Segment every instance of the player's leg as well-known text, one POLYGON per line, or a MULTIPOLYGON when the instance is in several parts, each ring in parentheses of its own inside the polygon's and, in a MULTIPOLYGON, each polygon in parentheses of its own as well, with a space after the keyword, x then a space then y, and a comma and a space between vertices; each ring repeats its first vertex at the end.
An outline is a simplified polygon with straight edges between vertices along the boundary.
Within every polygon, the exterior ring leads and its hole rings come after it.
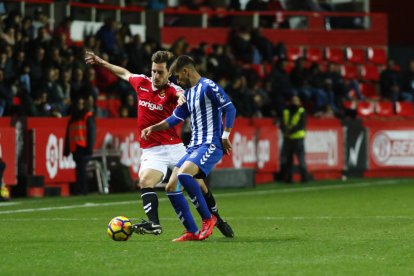
POLYGON ((141 192, 141 197, 144 211, 147 216, 149 221, 144 221, 134 225, 134 231, 141 234, 148 233, 154 234, 156 235, 161 234, 162 230, 159 219, 158 210, 158 198, 154 186, 161 182, 167 172, 167 162, 163 147, 153 147, 155 148, 145 149, 141 157, 141 166, 139 174, 140 179, 139 184, 141 192))
POLYGON ((232 229, 228 223, 224 220, 221 217, 218 211, 217 205, 214 197, 210 190, 202 179, 196 179, 196 180, 199 184, 206 202, 211 213, 217 217, 217 221, 216 225, 217 227, 224 236, 229 237, 234 237, 234 233, 232 229))
POLYGON ((183 241, 198 240, 199 230, 190 211, 187 200, 183 194, 181 186, 178 182, 177 175, 178 169, 176 166, 173 170, 168 183, 166 187, 166 192, 169 199, 179 219, 182 223, 186 229, 185 233, 181 236, 173 241, 178 242, 183 241))

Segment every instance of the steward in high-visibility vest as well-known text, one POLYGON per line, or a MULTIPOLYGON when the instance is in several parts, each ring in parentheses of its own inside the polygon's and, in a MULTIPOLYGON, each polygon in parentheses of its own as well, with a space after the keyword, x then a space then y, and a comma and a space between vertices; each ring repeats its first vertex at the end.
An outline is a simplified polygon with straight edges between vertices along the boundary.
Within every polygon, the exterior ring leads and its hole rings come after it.
POLYGON ((81 147, 86 148, 87 146, 87 121, 89 117, 93 116, 92 112, 87 112, 84 116, 80 118, 69 123, 68 129, 69 135, 69 144, 70 150, 71 152, 75 152, 78 146, 81 147))
POLYGON ((76 181, 75 194, 87 194, 89 190, 88 185, 87 173, 86 169, 89 162, 92 158, 93 149, 96 135, 96 128, 93 113, 89 111, 88 104, 91 99, 78 98, 73 106, 72 114, 67 125, 64 150, 64 155, 67 156, 71 153, 76 164, 76 181))
POLYGON ((287 137, 291 139, 302 139, 305 137, 306 133, 305 129, 304 114, 305 110, 303 107, 299 107, 294 113, 289 109, 285 109, 283 112, 283 124, 288 132, 287 137))
POLYGON ((305 145, 304 141, 306 134, 306 111, 301 105, 299 97, 293 96, 290 104, 287 108, 283 110, 283 116, 280 126, 284 137, 281 155, 281 173, 285 181, 289 183, 293 182, 293 175, 294 157, 296 154, 299 164, 299 169, 302 182, 307 182, 308 178, 308 175, 305 158, 305 145))

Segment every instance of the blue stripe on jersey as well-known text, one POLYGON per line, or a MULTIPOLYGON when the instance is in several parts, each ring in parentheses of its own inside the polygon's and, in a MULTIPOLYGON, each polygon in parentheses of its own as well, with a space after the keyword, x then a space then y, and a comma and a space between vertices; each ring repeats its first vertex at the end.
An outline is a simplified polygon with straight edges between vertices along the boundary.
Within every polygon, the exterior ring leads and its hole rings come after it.
POLYGON ((192 137, 189 146, 190 147, 207 143, 213 143, 220 146, 221 135, 223 127, 222 124, 222 112, 221 108, 231 103, 222 88, 209 79, 201 78, 199 82, 193 87, 188 90, 187 99, 187 104, 188 110, 191 115, 192 137))

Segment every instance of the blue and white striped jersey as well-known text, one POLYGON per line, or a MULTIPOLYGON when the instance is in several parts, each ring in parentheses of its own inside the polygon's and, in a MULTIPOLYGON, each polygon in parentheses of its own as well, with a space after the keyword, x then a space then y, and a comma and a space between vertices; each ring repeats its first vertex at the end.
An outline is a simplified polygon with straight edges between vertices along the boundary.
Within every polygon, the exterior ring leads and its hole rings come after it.
POLYGON ((192 136, 189 147, 192 147, 197 145, 214 143, 221 148, 221 136, 223 131, 222 114, 222 108, 223 108, 232 103, 228 96, 221 87, 211 80, 206 78, 201 78, 197 84, 191 88, 186 90, 185 93, 187 103, 177 108, 173 113, 174 116, 181 120, 185 120, 189 115, 191 119, 192 136))

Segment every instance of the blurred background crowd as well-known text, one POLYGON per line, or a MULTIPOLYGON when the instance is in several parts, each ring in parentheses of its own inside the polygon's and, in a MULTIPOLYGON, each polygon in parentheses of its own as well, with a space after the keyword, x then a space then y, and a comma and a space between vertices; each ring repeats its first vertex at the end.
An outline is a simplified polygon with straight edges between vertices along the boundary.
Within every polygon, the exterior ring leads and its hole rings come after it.
MULTIPOLYGON (((0 24, 0 116, 22 115, 27 116, 65 116, 69 114, 72 102, 81 95, 86 96, 93 106, 96 117, 136 117, 136 94, 128 83, 119 79, 102 67, 86 66, 83 60, 84 49, 91 50, 110 62, 126 68, 134 73, 151 75, 151 54, 162 49, 170 50, 176 55, 188 54, 194 58, 202 75, 219 83, 231 97, 238 111, 238 116, 251 117, 280 117, 286 101, 291 95, 299 95, 309 113, 321 117, 336 117, 351 116, 344 107, 344 101, 355 99, 362 100, 366 97, 361 89, 358 79, 344 78, 339 64, 328 62, 311 62, 304 58, 298 58, 292 63, 287 62, 287 51, 283 41, 274 44, 262 35, 260 29, 241 27, 233 29, 229 34, 227 44, 213 44, 201 43, 197 46, 189 45, 183 37, 167 47, 161 45, 159 41, 148 39, 144 42, 139 35, 132 35, 128 24, 118 22, 111 18, 106 19, 105 23, 96 33, 85 36, 82 46, 71 41, 70 29, 73 19, 68 17, 56 23, 54 30, 50 28, 49 19, 45 12, 39 8, 31 15, 22 16, 18 11, 12 10, 3 15, 0 24), (113 100, 114 106, 100 105, 100 99, 113 100)), ((413 101, 414 89, 414 61, 406 68, 401 68, 392 60, 388 60, 387 65, 381 69, 378 98, 390 101, 413 101)), ((330 11, 334 9, 325 1, 287 1, 288 5, 282 5, 279 1, 271 0, 265 2, 258 0, 251 0, 246 3, 245 10, 297 10, 330 11)), ((214 8, 214 1, 182 1, 181 4, 191 9, 206 7, 214 8)), ((135 1, 149 9, 165 9, 165 3, 161 1, 135 1)), ((240 1, 232 0, 226 10, 241 10, 240 1)), ((87 1, 97 3, 102 1, 87 1)))

